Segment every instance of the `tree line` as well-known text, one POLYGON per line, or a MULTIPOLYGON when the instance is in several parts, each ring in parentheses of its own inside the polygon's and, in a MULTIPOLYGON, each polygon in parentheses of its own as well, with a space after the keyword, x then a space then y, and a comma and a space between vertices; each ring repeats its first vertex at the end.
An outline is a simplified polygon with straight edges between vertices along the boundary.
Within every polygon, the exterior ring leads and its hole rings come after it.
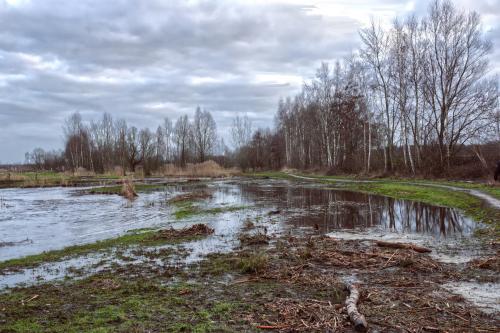
MULTIPOLYGON (((268 143, 262 143, 255 135, 249 147, 267 147, 271 150, 275 143, 282 148, 268 153, 276 159, 265 166, 270 167, 274 164, 303 169, 313 168, 326 169, 332 172, 362 172, 383 171, 388 173, 401 172, 408 174, 446 174, 459 161, 460 154, 489 141, 498 141, 500 137, 498 98, 498 77, 489 76, 488 56, 493 48, 491 42, 485 38, 477 12, 465 12, 456 8, 450 1, 434 1, 423 19, 411 15, 402 20, 396 18, 390 27, 383 28, 375 22, 360 31, 362 47, 347 59, 335 62, 333 66, 323 62, 314 79, 304 84, 300 94, 279 101, 274 135, 262 136, 268 143)), ((472 149, 480 162, 485 159, 477 149, 472 149)), ((497 146, 497 155, 490 158, 499 158, 497 146)))
POLYGON ((40 148, 36 148, 30 153, 26 153, 26 161, 39 169, 68 170, 74 170, 83 169, 99 173, 110 171, 118 167, 123 171, 135 172, 138 166, 142 167, 145 174, 149 174, 167 163, 175 163, 183 167, 189 162, 203 162, 213 155, 224 149, 225 145, 222 140, 218 138, 216 124, 210 112, 197 107, 192 121, 185 115, 178 118, 174 124, 168 117, 164 119, 154 132, 147 128, 139 129, 134 126, 128 126, 127 122, 122 119, 114 120, 109 113, 104 113, 100 120, 85 123, 82 119, 80 113, 76 112, 66 119, 63 129, 65 145, 63 151, 45 151, 40 148))

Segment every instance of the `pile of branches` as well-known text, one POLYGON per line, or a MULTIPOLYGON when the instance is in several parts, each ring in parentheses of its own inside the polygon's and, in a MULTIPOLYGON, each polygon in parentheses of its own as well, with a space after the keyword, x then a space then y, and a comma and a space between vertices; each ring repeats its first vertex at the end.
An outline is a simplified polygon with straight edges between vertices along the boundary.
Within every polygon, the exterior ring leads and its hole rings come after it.
POLYGON ((263 329, 283 331, 304 332, 318 331, 327 332, 336 332, 345 327, 348 321, 346 314, 341 313, 342 305, 324 301, 310 299, 300 300, 285 298, 277 298, 273 302, 265 304, 266 312, 277 313, 278 315, 271 318, 264 315, 256 320, 261 323, 256 325, 256 328, 263 329))
POLYGON ((331 238, 322 236, 311 238, 305 242, 301 242, 293 239, 289 240, 278 255, 289 262, 316 264, 323 266, 347 268, 351 269, 354 268, 366 270, 375 270, 392 267, 403 267, 410 270, 423 272, 440 271, 444 269, 441 264, 428 256, 422 255, 415 250, 415 246, 404 243, 390 243, 396 248, 386 247, 384 243, 374 243, 378 246, 367 246, 358 241, 338 241, 331 238))
POLYGON ((154 239, 173 239, 185 237, 204 236, 209 235, 214 233, 214 229, 209 227, 205 224, 195 224, 195 225, 181 229, 175 229, 171 228, 169 229, 165 229, 160 231, 154 235, 154 239))
POLYGON ((473 268, 486 269, 498 272, 500 272, 500 251, 498 251, 496 256, 489 257, 485 258, 479 258, 475 259, 470 262, 469 261, 469 266, 473 268))
POLYGON ((270 238, 266 233, 260 232, 256 232, 258 233, 248 234, 242 234, 239 236, 239 240, 242 246, 243 245, 249 246, 254 245, 264 245, 269 243, 270 239, 270 238))

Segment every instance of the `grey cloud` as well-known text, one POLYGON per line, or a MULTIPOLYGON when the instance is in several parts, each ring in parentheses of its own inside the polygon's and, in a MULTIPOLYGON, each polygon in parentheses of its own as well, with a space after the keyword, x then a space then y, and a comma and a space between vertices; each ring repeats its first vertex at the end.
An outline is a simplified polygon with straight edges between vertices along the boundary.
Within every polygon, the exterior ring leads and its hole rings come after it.
MULTIPOLYGON (((249 113, 257 126, 271 126, 279 97, 289 95, 299 88, 300 83, 286 77, 311 77, 320 62, 344 57, 358 46, 358 29, 362 26, 357 17, 349 17, 340 12, 322 16, 308 3, 285 4, 281 2, 208 1, 158 0, 139 1, 131 0, 108 1, 96 0, 66 1, 62 0, 28 1, 18 6, 9 6, 0 0, 0 161, 22 161, 25 151, 36 147, 61 148, 61 123, 72 111, 80 111, 86 120, 99 117, 101 112, 106 111, 137 126, 155 128, 166 116, 174 119, 184 113, 192 114, 197 105, 208 108, 213 114, 223 133, 236 113, 249 113), (274 74, 285 79, 271 79, 274 74), (268 80, 261 79, 267 74, 268 80)), ((344 1, 362 8, 400 11, 407 1, 364 1, 344 1)))

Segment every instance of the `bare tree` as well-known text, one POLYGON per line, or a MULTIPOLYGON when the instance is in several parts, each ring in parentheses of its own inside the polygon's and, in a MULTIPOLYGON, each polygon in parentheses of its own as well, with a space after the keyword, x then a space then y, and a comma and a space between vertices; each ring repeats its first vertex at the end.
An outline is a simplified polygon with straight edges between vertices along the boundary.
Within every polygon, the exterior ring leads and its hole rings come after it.
POLYGON ((204 162, 207 156, 212 153, 217 139, 216 124, 210 112, 206 110, 202 111, 200 107, 198 107, 195 113, 193 124, 192 132, 194 145, 196 153, 198 157, 198 162, 204 162))
POLYGON ((116 121, 114 125, 115 135, 115 150, 114 148, 116 158, 122 170, 124 173, 128 165, 127 140, 127 134, 128 130, 126 121, 122 119, 116 121))
POLYGON ((141 144, 137 128, 133 126, 127 130, 126 139, 126 154, 129 167, 132 172, 135 172, 136 166, 142 162, 141 155, 141 144))
POLYGON ((252 133, 252 125, 250 120, 247 115, 242 116, 238 115, 232 121, 231 135, 232 137, 232 142, 235 149, 238 150, 245 146, 250 142, 252 133))
POLYGON ((441 169, 449 168, 451 159, 456 150, 457 146, 465 142, 487 125, 485 121, 486 115, 490 113, 496 101, 496 87, 494 83, 483 79, 486 73, 488 63, 487 56, 491 49, 491 43, 485 40, 481 31, 479 15, 475 12, 465 13, 457 10, 450 1, 436 1, 431 6, 428 18, 425 22, 425 37, 429 45, 426 55, 424 89, 434 122, 433 127, 437 137, 441 169))
POLYGON ((164 158, 166 158, 166 149, 165 138, 164 129, 162 126, 158 126, 155 135, 155 146, 154 144, 155 152, 155 168, 157 168, 161 165, 164 158))
POLYGON ((170 161, 172 158, 172 145, 173 127, 172 122, 169 118, 165 118, 164 121, 163 125, 163 129, 165 148, 165 157, 166 161, 170 161))
POLYGON ((144 171, 145 175, 149 175, 151 172, 151 167, 150 163, 155 155, 155 143, 154 136, 148 128, 144 128, 139 131, 139 140, 140 160, 143 164, 144 171))
POLYGON ((371 26, 360 31, 361 39, 365 46, 361 51, 361 55, 366 62, 370 65, 373 71, 374 81, 373 89, 378 95, 379 106, 385 120, 386 148, 384 154, 385 158, 384 168, 388 171, 392 171, 394 165, 393 160, 394 140, 398 119, 396 109, 393 107, 390 89, 392 77, 391 76, 389 38, 386 32, 372 20, 371 26))
POLYGON ((191 128, 187 114, 178 118, 175 125, 174 132, 174 140, 177 150, 179 164, 183 167, 187 164, 188 154, 189 153, 188 148, 191 135, 191 128))

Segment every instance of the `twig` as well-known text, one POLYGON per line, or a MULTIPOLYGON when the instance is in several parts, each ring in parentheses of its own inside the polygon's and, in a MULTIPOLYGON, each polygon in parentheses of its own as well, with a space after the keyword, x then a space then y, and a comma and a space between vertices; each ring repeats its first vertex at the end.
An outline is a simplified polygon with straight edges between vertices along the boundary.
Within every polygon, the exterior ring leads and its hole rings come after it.
POLYGON ((386 262, 383 266, 382 268, 385 268, 387 265, 392 259, 399 251, 400 250, 396 250, 392 255, 386 262))
POLYGON ((257 325, 256 328, 261 329, 280 329, 287 328, 290 326, 284 325, 257 325))

